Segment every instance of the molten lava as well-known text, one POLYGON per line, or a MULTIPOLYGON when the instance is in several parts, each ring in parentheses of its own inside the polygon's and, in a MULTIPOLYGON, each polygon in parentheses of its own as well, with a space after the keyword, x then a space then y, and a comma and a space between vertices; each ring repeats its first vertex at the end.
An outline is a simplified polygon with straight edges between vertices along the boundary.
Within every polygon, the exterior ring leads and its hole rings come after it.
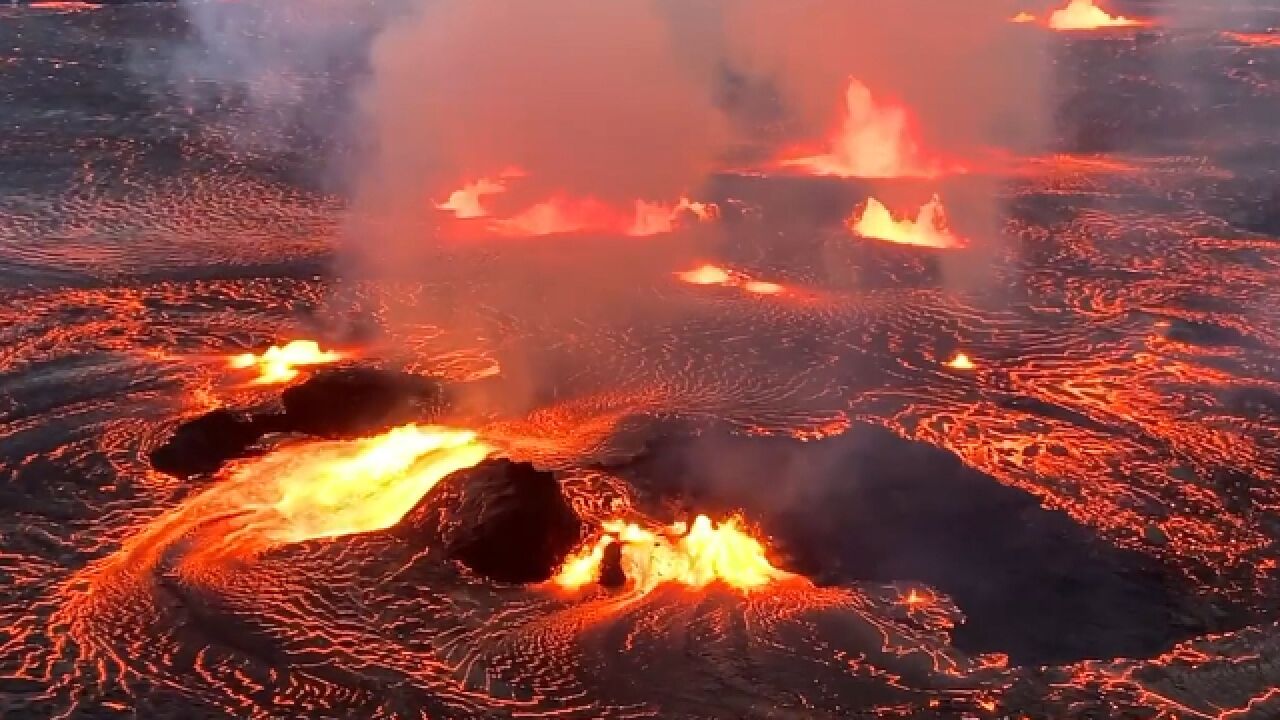
POLYGON ((268 455, 234 466, 227 480, 230 487, 240 488, 238 529, 227 536, 227 543, 237 547, 247 545, 252 549, 391 528, 441 480, 456 471, 477 465, 493 451, 470 431, 412 424, 395 428, 381 435, 350 441, 326 441, 286 446, 268 455))
POLYGON ((698 285, 714 285, 739 288, 749 293, 763 295, 774 295, 784 293, 786 288, 780 284, 753 279, 740 272, 732 271, 707 263, 694 269, 675 273, 676 277, 686 283, 698 285))
POLYGON ((682 198, 673 205, 637 200, 630 209, 621 209, 591 197, 558 196, 528 208, 511 217, 493 221, 489 227, 498 234, 508 236, 538 236, 584 232, 597 232, 642 237, 672 232, 688 219, 707 221, 715 217, 715 206, 682 198))
POLYGON ((895 219, 884 205, 874 198, 869 198, 847 221, 848 227, 856 234, 864 237, 884 240, 900 244, 949 249, 966 247, 968 243, 951 230, 940 198, 936 195, 922 207, 914 221, 909 218, 895 219))
POLYGON ((957 353, 954 357, 945 363, 945 366, 953 369, 964 370, 971 370, 977 367, 967 354, 963 353, 957 353))
POLYGON ((1028 12, 1024 11, 1019 13, 1010 19, 1010 22, 1017 23, 1032 23, 1036 21, 1036 16, 1028 12))
POLYGON ((925 157, 915 137, 914 121, 908 107, 875 97, 867 86, 855 79, 850 79, 845 95, 844 119, 830 140, 830 149, 823 154, 784 159, 780 163, 786 167, 800 168, 812 174, 828 176, 876 178, 909 177, 935 177, 945 172, 939 160, 925 157))
POLYGON ((1226 32, 1222 34, 1228 39, 1241 44, 1258 47, 1280 48, 1280 34, 1268 33, 1252 33, 1226 32))
POLYGON ((561 587, 575 589, 599 580, 607 548, 615 543, 621 545, 621 568, 633 593, 645 594, 666 583, 698 588, 720 583, 746 591, 796 576, 771 566, 766 556, 763 545, 740 527, 740 519, 733 517, 718 525, 705 515, 698 515, 690 526, 680 521, 666 528, 654 530, 620 520, 605 521, 601 537, 582 552, 569 558, 553 581, 561 587))
POLYGON ((629 206, 619 207, 589 196, 582 197, 559 193, 508 216, 494 218, 494 211, 486 205, 485 198, 508 191, 508 180, 526 177, 525 172, 517 168, 508 168, 496 177, 484 177, 468 183, 450 193, 447 199, 434 205, 437 209, 449 212, 459 219, 492 218, 485 227, 495 234, 511 237, 524 237, 583 232, 597 232, 642 237, 672 232, 688 221, 706 222, 715 219, 718 209, 712 204, 693 201, 684 196, 674 203, 666 203, 636 200, 629 206))
POLYGON ((778 284, 765 281, 748 280, 742 283, 743 289, 754 294, 769 295, 784 293, 785 288, 778 284))
POLYGON ((717 266, 709 264, 704 264, 695 269, 676 273, 677 277, 683 281, 691 284, 706 285, 729 285, 732 281, 732 277, 729 272, 717 266))
POLYGON ((1113 16, 1094 4, 1093 0, 1070 0, 1065 7, 1054 11, 1049 17, 1048 22, 1049 27, 1056 30, 1077 30, 1141 26, 1144 22, 1120 16, 1113 16))
POLYGON ((315 341, 307 340, 294 340, 283 346, 272 346, 260 354, 246 353, 231 357, 228 363, 232 369, 257 369, 259 374, 252 382, 256 384, 274 384, 292 381, 299 373, 299 367, 333 363, 343 359, 344 355, 335 351, 323 351, 315 341))

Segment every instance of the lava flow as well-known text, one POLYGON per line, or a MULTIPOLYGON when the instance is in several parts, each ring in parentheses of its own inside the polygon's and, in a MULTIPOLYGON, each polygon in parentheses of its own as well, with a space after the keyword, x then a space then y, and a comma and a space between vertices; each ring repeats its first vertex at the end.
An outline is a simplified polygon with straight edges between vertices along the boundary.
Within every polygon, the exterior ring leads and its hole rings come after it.
POLYGON ((214 538, 195 544, 189 559, 247 558, 281 545, 386 529, 395 524, 441 480, 454 472, 476 465, 492 451, 470 430, 409 424, 379 435, 353 440, 305 442, 281 447, 259 458, 243 461, 229 468, 212 487, 154 523, 150 530, 139 535, 140 543, 155 533, 170 537, 175 529, 186 534, 203 527, 214 538))
POLYGON ((611 545, 620 545, 620 568, 632 592, 645 594, 664 584, 677 584, 699 589, 718 582, 745 591, 797 576, 775 568, 767 559, 763 545, 740 527, 740 519, 735 517, 718 524, 705 515, 698 515, 690 526, 683 522, 677 522, 666 528, 654 530, 620 520, 605 521, 600 538, 580 553, 569 558, 553 581, 562 588, 575 589, 599 581, 606 570, 606 553, 611 545))
POLYGON ((895 219, 886 207, 874 198, 870 198, 848 219, 847 224, 851 231, 860 236, 901 244, 946 249, 966 248, 968 241, 952 232, 940 198, 936 195, 920 209, 915 221, 909 218, 895 219))
POLYGON ((815 175, 826 176, 876 178, 915 177, 936 177, 946 172, 942 162, 926 155, 917 139, 914 119, 909 109, 898 103, 874 96, 868 87, 856 79, 850 79, 845 93, 844 116, 840 126, 832 135, 827 153, 785 158, 779 162, 784 167, 796 168, 815 175))
POLYGON ((1066 6, 1053 12, 1048 19, 1049 27, 1056 30, 1082 30, 1121 27, 1130 27, 1146 25, 1143 21, 1136 20, 1120 16, 1114 16, 1094 4, 1093 0, 1070 0, 1066 6))
POLYGON ((300 367, 328 364, 340 361, 345 358, 341 352, 322 350, 317 342, 309 340, 294 340, 282 346, 272 346, 260 354, 248 353, 237 355, 229 359, 228 364, 232 369, 257 369, 259 374, 251 383, 260 385, 275 384, 289 382, 298 376, 300 367))
POLYGON ((1254 33, 1226 32, 1222 35, 1228 39, 1241 44, 1256 47, 1280 48, 1280 34, 1276 33, 1254 33))
POLYGON ((254 535, 274 545, 379 530, 393 526, 445 476, 480 463, 492 450, 471 431, 432 426, 405 425, 378 436, 351 441, 320 442, 285 447, 269 455, 233 469, 229 480, 242 485, 256 496, 244 503, 246 511, 263 511, 262 521, 245 525, 254 535), (260 496, 254 488, 265 488, 260 496))

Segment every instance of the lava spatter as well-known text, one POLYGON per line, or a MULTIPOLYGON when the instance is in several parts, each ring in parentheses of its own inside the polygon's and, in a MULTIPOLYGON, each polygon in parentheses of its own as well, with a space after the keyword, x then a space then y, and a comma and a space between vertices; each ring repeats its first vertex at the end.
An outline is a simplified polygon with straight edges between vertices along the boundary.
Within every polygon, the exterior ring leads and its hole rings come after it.
POLYGON ((1093 30, 1105 28, 1130 27, 1142 26, 1147 23, 1125 17, 1112 15, 1097 5, 1091 0, 1069 0, 1066 6, 1052 12, 1047 19, 1049 27, 1056 30, 1093 30))
POLYGON ((256 369, 258 374, 251 382, 258 385, 267 385, 289 382, 298 376, 301 368, 334 363, 343 360, 346 356, 341 352, 330 350, 323 350, 315 340, 295 340, 280 346, 274 345, 260 353, 245 353, 231 357, 227 363, 230 368, 238 370, 256 369))
POLYGON ((934 177, 955 170, 922 148, 913 116, 907 106, 875 96, 867 86, 857 79, 850 79, 845 92, 841 124, 832 134, 827 152, 803 156, 793 152, 779 162, 781 168, 790 168, 816 175, 871 178, 934 177))
POLYGON ((921 207, 915 219, 907 218, 895 219, 888 209, 875 198, 868 198, 846 222, 852 232, 863 237, 877 239, 899 244, 945 249, 963 248, 969 245, 967 241, 952 231, 940 198, 935 195, 931 200, 921 207))
POLYGON ((577 588, 599 580, 611 546, 617 546, 619 568, 630 589, 637 594, 645 594, 666 583, 698 588, 719 582, 744 592, 795 577, 769 564, 762 544, 742 529, 740 519, 734 517, 717 524, 705 515, 697 515, 691 524, 677 522, 666 528, 652 529, 635 523, 615 520, 603 522, 601 536, 580 554, 570 557, 552 581, 563 588, 577 588))

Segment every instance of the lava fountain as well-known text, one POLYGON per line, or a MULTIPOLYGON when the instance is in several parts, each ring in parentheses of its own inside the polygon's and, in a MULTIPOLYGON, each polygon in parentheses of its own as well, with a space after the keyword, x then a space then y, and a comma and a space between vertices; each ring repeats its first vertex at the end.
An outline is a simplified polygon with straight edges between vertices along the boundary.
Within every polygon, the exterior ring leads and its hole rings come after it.
POLYGON ((539 236, 583 232, 598 232, 640 237, 669 233, 678 229, 689 217, 705 222, 715 217, 713 206, 683 198, 674 203, 665 203, 636 200, 631 208, 620 208, 591 197, 576 197, 560 195, 532 206, 511 217, 493 221, 489 226, 494 233, 505 236, 539 236))
POLYGON ((631 592, 643 595, 662 585, 673 584, 700 589, 717 582, 745 591, 797 577, 773 566, 766 557, 764 546, 741 527, 741 519, 734 517, 716 524, 707 515, 698 515, 690 526, 682 521, 657 530, 620 520, 604 521, 601 535, 594 543, 567 560, 552 582, 563 588, 576 589, 600 580, 606 568, 606 552, 615 544, 621 552, 619 562, 631 592))
POLYGON ((322 350, 317 342, 309 340, 294 340, 283 346, 272 346, 260 354, 248 353, 237 355, 229 359, 228 366, 234 369, 257 369, 258 375, 251 383, 260 385, 284 383, 292 380, 298 376, 300 367, 335 363, 345 358, 340 352, 322 350))
POLYGON ((723 287, 738 288, 752 294, 763 295, 776 295, 787 291, 784 286, 776 283, 754 279, 740 272, 728 270, 709 263, 705 263, 691 270, 674 273, 676 277, 683 282, 695 285, 715 285, 723 287))
POLYGON ((674 202, 634 201, 629 205, 615 205, 593 197, 557 193, 512 214, 498 217, 486 201, 491 196, 507 192, 510 180, 527 177, 525 172, 517 168, 510 168, 495 177, 483 177, 466 183, 451 192, 445 200, 433 204, 436 209, 451 213, 455 218, 463 220, 487 218, 484 228, 491 234, 508 237, 530 237, 583 232, 595 232, 642 237, 673 232, 691 221, 706 222, 719 216, 714 204, 698 202, 683 196, 674 202))
POLYGON ((939 197, 935 194, 928 203, 921 207, 915 221, 909 218, 895 219, 886 207, 874 198, 870 198, 848 219, 847 224, 851 231, 860 236, 901 244, 946 249, 966 248, 968 241, 953 232, 939 197))
POLYGON ((939 159, 926 156, 916 137, 915 120, 910 110, 897 102, 876 97, 866 85, 855 79, 850 79, 845 94, 843 121, 829 139, 829 150, 825 153, 784 159, 779 163, 784 167, 797 168, 814 175, 827 176, 873 178, 916 177, 937 177, 946 171, 939 159))
POLYGON ((1093 0, 1070 0, 1066 6, 1055 11, 1049 16, 1048 27, 1057 30, 1081 30, 1120 27, 1132 27, 1145 25, 1145 22, 1120 16, 1113 16, 1094 4, 1093 0))

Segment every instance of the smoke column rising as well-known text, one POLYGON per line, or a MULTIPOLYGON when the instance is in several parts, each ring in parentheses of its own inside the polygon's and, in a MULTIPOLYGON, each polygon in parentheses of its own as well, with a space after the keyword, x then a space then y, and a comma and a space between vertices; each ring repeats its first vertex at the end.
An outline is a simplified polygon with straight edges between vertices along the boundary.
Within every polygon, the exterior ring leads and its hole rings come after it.
MULTIPOLYGON (((736 144, 753 141, 718 102, 728 74, 745 75, 774 88, 791 133, 819 139, 835 126, 849 77, 908 105, 917 117, 923 144, 960 155, 980 153, 994 145, 1016 149, 1036 148, 1045 126, 1040 35, 1008 23, 1018 4, 1003 0, 939 3, 932 0, 796 0, 782 4, 771 0, 558 0, 517 4, 498 0, 406 0, 334 7, 334 12, 237 10, 238 4, 190 3, 190 18, 205 46, 218 50, 222 71, 261 83, 302 67, 320 77, 336 57, 367 60, 367 75, 357 91, 352 126, 363 150, 345 167, 349 212, 339 271, 349 279, 379 284, 399 280, 430 282, 477 270, 438 260, 440 218, 434 205, 465 184, 518 166, 525 177, 498 202, 531 202, 557 195, 588 197, 624 207, 638 200, 668 202, 701 189, 736 144)), ((494 255, 471 291, 514 311, 536 306, 541 313, 642 312, 626 293, 705 254, 707 245, 656 238, 591 245, 544 237, 538 258, 521 249, 506 261, 494 255)), ((977 218, 994 236, 1001 210, 994 186, 965 194, 972 207, 947 209, 977 218)), ((455 312, 405 301, 389 319, 450 325, 463 322, 455 312)), ((294 116, 307 117, 315 93, 283 94, 294 116)), ((961 261, 979 268, 987 260, 972 253, 961 261)), ((276 93, 263 106, 282 101, 276 93)))

